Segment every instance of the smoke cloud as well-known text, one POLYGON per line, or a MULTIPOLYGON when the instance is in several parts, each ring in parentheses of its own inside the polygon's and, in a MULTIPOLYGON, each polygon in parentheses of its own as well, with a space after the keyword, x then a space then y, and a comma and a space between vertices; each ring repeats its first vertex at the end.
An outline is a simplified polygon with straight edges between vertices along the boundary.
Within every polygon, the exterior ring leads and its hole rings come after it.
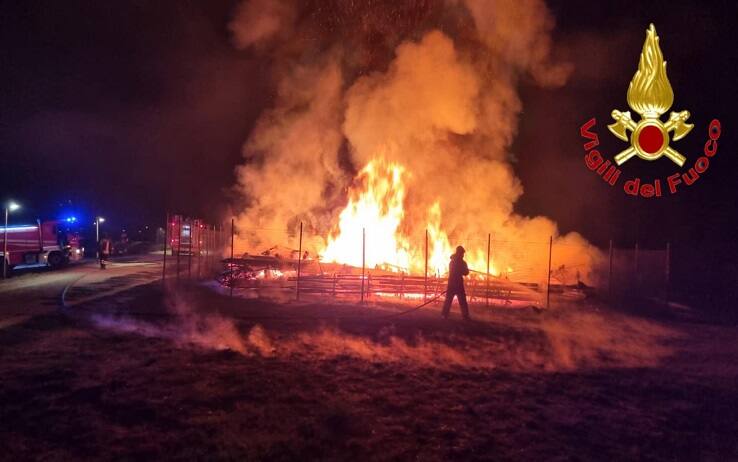
POLYGON ((280 0, 252 0, 240 4, 235 13, 235 20, 229 24, 229 28, 234 38, 234 45, 241 49, 265 44, 279 36, 287 36, 295 18, 293 6, 290 1, 280 0))
MULTIPOLYGON (((168 340, 183 348, 193 347, 212 350, 232 350, 246 357, 256 356, 319 361, 337 358, 350 358, 367 362, 397 363, 420 367, 443 369, 462 367, 521 371, 566 371, 607 367, 654 367, 675 353, 670 344, 680 336, 677 332, 650 321, 621 315, 568 311, 527 319, 515 318, 505 332, 460 334, 452 330, 426 329, 431 334, 426 337, 421 329, 413 333, 399 333, 394 324, 379 325, 371 335, 351 333, 356 329, 364 331, 371 315, 347 321, 346 330, 330 325, 296 325, 291 329, 270 330, 258 324, 242 326, 233 318, 205 312, 195 302, 186 300, 182 295, 170 295, 167 304, 167 317, 159 324, 128 317, 94 314, 91 319, 97 327, 118 332, 168 340)), ((298 314, 292 321, 304 319, 298 314)), ((328 316, 323 322, 332 321, 328 316)))
MULTIPOLYGON (((178 294, 171 294, 166 300, 166 311, 165 322, 158 324, 143 321, 123 316, 116 316, 96 314, 91 317, 92 322, 98 327, 125 333, 133 333, 147 337, 164 338, 182 346, 191 344, 208 349, 222 350, 227 349, 246 354, 252 351, 251 346, 261 353, 266 353, 264 344, 259 342, 249 343, 251 336, 244 338, 239 331, 233 320, 214 314, 203 314, 196 311, 191 304, 182 296, 178 294)), ((258 332, 253 335, 258 339, 258 332)))
MULTIPOLYGON (((430 220, 440 220, 440 227, 455 243, 492 234, 497 241, 546 243, 551 235, 559 245, 553 264, 580 267, 583 280, 590 279, 600 253, 576 233, 560 236, 556 224, 546 217, 525 217, 515 213, 514 205, 524 191, 512 165, 517 153, 510 152, 522 109, 517 87, 524 77, 542 86, 564 85, 572 67, 553 60, 551 35, 553 20, 542 0, 436 0, 373 3, 369 7, 340 1, 293 3, 281 1, 265 8, 261 0, 245 0, 240 6, 230 25, 236 46, 249 49, 273 59, 276 96, 273 107, 264 112, 243 149, 245 161, 238 169, 238 188, 243 197, 238 221, 241 252, 279 243, 295 247, 294 230, 304 221, 309 234, 326 237, 336 227, 338 215, 345 206, 354 175, 375 158, 398 163, 407 171, 402 233, 418 237, 418 247, 430 220), (284 236, 284 228, 292 232, 292 238, 284 236)), ((495 257, 508 265, 545 267, 546 252, 515 253, 499 248, 495 257)), ((468 257, 483 260, 480 247, 468 257)), ((310 244, 318 251, 323 243, 318 239, 310 244)))

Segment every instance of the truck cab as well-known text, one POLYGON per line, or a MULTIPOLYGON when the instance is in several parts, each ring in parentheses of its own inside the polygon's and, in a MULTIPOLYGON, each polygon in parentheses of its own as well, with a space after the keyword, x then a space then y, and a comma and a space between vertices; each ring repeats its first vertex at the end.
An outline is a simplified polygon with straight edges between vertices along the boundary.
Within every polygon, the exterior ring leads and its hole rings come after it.
POLYGON ((0 257, 6 260, 9 269, 43 267, 60 268, 70 261, 82 259, 84 249, 80 245, 79 235, 74 233, 67 233, 63 232, 57 221, 36 222, 36 224, 20 225, 13 225, 6 228, 0 226, 0 257))

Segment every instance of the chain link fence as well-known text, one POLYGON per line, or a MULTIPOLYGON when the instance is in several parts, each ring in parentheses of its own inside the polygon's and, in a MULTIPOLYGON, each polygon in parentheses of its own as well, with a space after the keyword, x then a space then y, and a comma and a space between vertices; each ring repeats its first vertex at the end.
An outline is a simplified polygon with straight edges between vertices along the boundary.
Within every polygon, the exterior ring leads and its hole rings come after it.
POLYGON ((607 277, 606 286, 608 298, 615 300, 634 298, 668 301, 669 297, 670 262, 670 247, 668 243, 665 249, 640 249, 637 245, 633 248, 618 248, 611 246, 608 258, 607 277))
POLYGON ((416 236, 387 239, 380 230, 358 228, 354 234, 344 233, 338 238, 297 230, 236 227, 233 223, 213 225, 200 220, 172 214, 168 219, 163 278, 216 279, 231 291, 281 291, 289 298, 304 299, 327 297, 363 301, 374 300, 415 301, 439 297, 446 289, 449 258, 457 245, 463 245, 470 272, 465 284, 469 303, 506 306, 519 304, 549 306, 553 297, 572 299, 583 298, 594 293, 611 300, 634 298, 667 300, 669 295, 669 249, 612 248, 596 255, 582 252, 582 246, 559 242, 551 238, 546 241, 513 241, 497 240, 491 235, 466 236, 452 235, 440 240, 429 232, 416 236))
POLYGON ((164 231, 164 243, 162 259, 162 281, 172 278, 176 280, 185 279, 208 279, 219 273, 222 268, 222 259, 225 251, 230 245, 231 232, 223 225, 216 225, 208 223, 201 219, 187 217, 177 214, 167 215, 164 231))
POLYGON ((470 272, 465 284, 469 303, 505 306, 518 304, 544 306, 549 305, 551 294, 580 292, 593 265, 591 256, 577 254, 577 248, 549 240, 533 242, 495 240, 491 234, 474 236, 451 235, 440 239, 429 232, 420 235, 386 238, 380 230, 358 228, 353 234, 343 233, 337 238, 301 231, 244 227, 236 230, 237 249, 248 248, 246 252, 236 251, 233 259, 227 259, 225 268, 230 277, 223 278, 222 283, 236 290, 280 289, 293 292, 294 298, 327 297, 357 300, 426 300, 440 296, 446 289, 449 259, 457 245, 463 245, 470 272))

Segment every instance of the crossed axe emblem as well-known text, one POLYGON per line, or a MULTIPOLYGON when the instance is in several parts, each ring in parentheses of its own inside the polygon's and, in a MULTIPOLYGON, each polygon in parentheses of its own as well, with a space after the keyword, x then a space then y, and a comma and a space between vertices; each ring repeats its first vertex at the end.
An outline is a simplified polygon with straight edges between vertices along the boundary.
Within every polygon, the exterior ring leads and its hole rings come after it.
POLYGON ((616 122, 608 126, 609 130, 617 137, 623 141, 630 141, 631 146, 615 156, 615 161, 619 166, 636 155, 645 160, 653 161, 663 156, 667 157, 679 166, 683 166, 686 160, 685 156, 669 146, 669 134, 673 132, 672 140, 677 141, 688 134, 694 125, 685 123, 690 116, 689 111, 671 112, 669 120, 663 124, 656 114, 647 115, 637 123, 632 120, 630 111, 622 112, 618 110, 613 110, 611 115, 616 122), (629 140, 628 131, 632 132, 629 140))

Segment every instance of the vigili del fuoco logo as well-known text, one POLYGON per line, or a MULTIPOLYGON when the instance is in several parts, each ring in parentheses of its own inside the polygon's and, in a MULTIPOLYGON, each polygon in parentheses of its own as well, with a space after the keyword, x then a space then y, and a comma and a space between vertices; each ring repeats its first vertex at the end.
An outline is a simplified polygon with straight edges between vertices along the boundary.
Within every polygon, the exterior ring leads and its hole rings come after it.
MULTIPOLYGON (((596 118, 589 119, 580 129, 581 136, 588 140, 584 145, 586 153, 584 160, 587 167, 601 176, 606 183, 612 186, 618 185, 622 172, 618 167, 629 161, 634 162, 638 159, 649 161, 670 161, 682 169, 689 159, 671 145, 689 134, 695 125, 687 123, 691 113, 686 110, 671 113, 666 121, 662 122, 661 117, 673 106, 674 94, 666 72, 666 68, 655 27, 652 23, 647 31, 637 70, 628 87, 627 104, 640 117, 635 120, 630 111, 622 112, 616 109, 610 113, 615 122, 607 126, 610 132, 630 145, 611 160, 605 159, 596 147, 600 145, 597 133, 592 131, 596 124, 596 118)), ((661 179, 654 179, 653 183, 643 182, 637 177, 622 182, 626 194, 648 198, 677 193, 679 184, 692 185, 707 171, 711 159, 717 152, 721 128, 719 120, 713 119, 708 126, 708 138, 704 146, 703 155, 699 157, 688 168, 680 170, 666 178, 663 185, 661 179)))

